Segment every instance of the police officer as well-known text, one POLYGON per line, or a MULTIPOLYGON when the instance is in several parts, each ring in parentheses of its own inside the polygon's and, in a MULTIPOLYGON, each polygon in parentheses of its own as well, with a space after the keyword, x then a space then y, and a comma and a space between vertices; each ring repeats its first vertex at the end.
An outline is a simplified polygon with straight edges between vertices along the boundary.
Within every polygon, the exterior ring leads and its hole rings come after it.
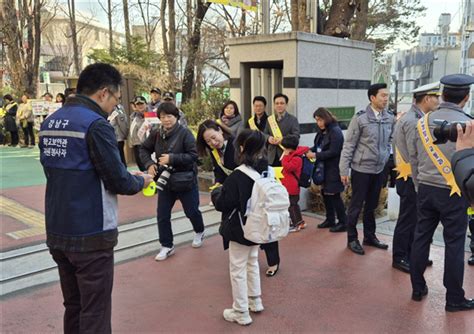
POLYGON ((129 130, 129 124, 128 117, 124 110, 122 105, 120 104, 115 107, 113 113, 109 115, 108 119, 109 123, 113 126, 115 133, 116 138, 122 163, 127 166, 124 152, 124 148, 125 140, 127 139, 129 130))
POLYGON ((412 159, 416 159, 416 150, 412 149, 415 145, 416 141, 417 125, 418 120, 426 113, 436 110, 439 104, 439 83, 435 83, 422 86, 413 91, 414 102, 409 111, 405 114, 396 122, 393 139, 394 140, 396 169, 398 175, 396 181, 396 185, 397 193, 400 197, 400 206, 398 219, 394 231, 393 240, 392 267, 407 273, 410 272, 409 262, 411 245, 416 223, 416 194, 414 185, 411 176, 410 155, 412 159))
POLYGON ((388 245, 381 242, 375 235, 376 227, 374 212, 378 204, 380 192, 385 178, 384 168, 390 156, 391 144, 391 136, 393 128, 394 115, 386 110, 389 94, 386 84, 380 83, 371 85, 368 90, 368 96, 370 103, 365 110, 359 111, 351 120, 343 147, 340 163, 340 170, 341 180, 345 186, 349 183, 349 172, 351 168, 351 176, 352 196, 347 215, 348 248, 353 252, 363 256, 365 252, 359 242, 356 225, 363 205, 364 209, 363 223, 364 227, 364 237, 363 244, 381 249, 388 249, 388 245))
POLYGON ((431 240, 440 220, 444 228, 443 233, 445 245, 445 263, 443 283, 447 290, 445 310, 449 312, 468 310, 474 310, 474 300, 465 298, 463 288, 464 266, 464 244, 466 236, 467 222, 467 216, 466 212, 468 205, 466 198, 462 197, 451 170, 450 160, 455 151, 455 143, 447 142, 443 144, 434 142, 433 131, 435 127, 434 120, 439 119, 450 121, 466 121, 471 119, 462 109, 469 99, 470 91, 470 86, 474 81, 474 77, 462 74, 443 76, 440 81, 444 86, 442 90, 442 102, 437 110, 422 117, 417 124, 418 139, 415 144, 418 158, 411 167, 414 184, 418 191, 417 198, 418 221, 416 227, 411 253, 410 269, 412 288, 412 300, 420 302, 429 291, 423 274, 426 268, 431 240))
POLYGON ((147 111, 156 113, 159 105, 161 102, 161 91, 159 88, 155 87, 153 87, 150 91, 150 97, 151 97, 150 101, 147 106, 147 111))

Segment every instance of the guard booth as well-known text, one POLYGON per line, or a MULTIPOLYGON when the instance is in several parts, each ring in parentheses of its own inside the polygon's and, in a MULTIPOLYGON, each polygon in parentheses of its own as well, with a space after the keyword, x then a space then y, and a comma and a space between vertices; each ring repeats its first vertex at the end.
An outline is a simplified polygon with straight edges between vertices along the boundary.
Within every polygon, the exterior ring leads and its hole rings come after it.
POLYGON ((372 58, 373 44, 369 43, 301 32, 293 32, 280 34, 259 35, 228 39, 230 66, 230 91, 231 99, 237 102, 245 120, 251 117, 253 96, 262 95, 268 100, 267 113, 272 114, 272 96, 280 91, 289 97, 288 112, 296 116, 300 124, 301 144, 311 146, 317 126, 311 114, 319 107, 326 107, 334 113, 344 129, 355 112, 366 107, 368 103, 367 90, 371 82, 373 65, 372 58))

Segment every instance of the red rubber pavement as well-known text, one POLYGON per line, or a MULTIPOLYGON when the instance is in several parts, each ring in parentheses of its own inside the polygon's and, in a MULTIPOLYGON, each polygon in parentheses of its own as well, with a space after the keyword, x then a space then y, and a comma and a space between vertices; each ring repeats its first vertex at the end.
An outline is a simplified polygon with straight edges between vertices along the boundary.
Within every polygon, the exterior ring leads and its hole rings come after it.
MULTIPOLYGON (((367 247, 365 257, 353 254, 345 248, 346 234, 331 234, 326 230, 316 230, 316 219, 305 217, 310 226, 304 231, 289 235, 281 244, 282 265, 278 274, 273 278, 262 277, 263 300, 265 309, 261 314, 252 315, 254 322, 248 328, 226 322, 222 317, 222 309, 230 307, 232 302, 228 268, 228 253, 223 251, 221 239, 218 235, 207 239, 202 249, 192 249, 189 244, 178 247, 176 254, 163 262, 155 262, 152 255, 116 266, 113 296, 113 333, 143 333, 162 332, 185 333, 211 333, 232 332, 251 333, 274 332, 284 333, 295 332, 323 333, 327 332, 350 333, 471 333, 474 326, 474 312, 445 313, 444 308, 445 289, 442 284, 443 258, 444 248, 432 246, 431 257, 434 261, 434 267, 427 269, 426 276, 430 291, 426 299, 419 303, 410 300, 411 288, 408 275, 391 268, 391 252, 367 247)), ((5 298, 2 302, 2 333, 61 332, 63 307, 59 284, 55 283, 5 298)), ((468 297, 474 295, 474 268, 466 266, 464 286, 468 297)), ((260 259, 262 276, 266 267, 262 251, 260 259)), ((380 239, 390 243, 390 238, 380 235, 380 239)))

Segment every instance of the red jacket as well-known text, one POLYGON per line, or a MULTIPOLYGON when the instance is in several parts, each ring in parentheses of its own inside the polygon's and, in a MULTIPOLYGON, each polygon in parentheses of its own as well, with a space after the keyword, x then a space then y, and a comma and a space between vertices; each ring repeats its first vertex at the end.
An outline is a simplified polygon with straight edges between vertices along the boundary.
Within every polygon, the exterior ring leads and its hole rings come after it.
POLYGON ((306 153, 309 149, 309 147, 303 146, 298 146, 296 150, 287 155, 283 157, 281 162, 283 168, 282 173, 284 177, 281 182, 285 187, 290 195, 300 195, 300 188, 298 184, 298 180, 300 176, 302 167, 302 161, 301 156, 306 153))

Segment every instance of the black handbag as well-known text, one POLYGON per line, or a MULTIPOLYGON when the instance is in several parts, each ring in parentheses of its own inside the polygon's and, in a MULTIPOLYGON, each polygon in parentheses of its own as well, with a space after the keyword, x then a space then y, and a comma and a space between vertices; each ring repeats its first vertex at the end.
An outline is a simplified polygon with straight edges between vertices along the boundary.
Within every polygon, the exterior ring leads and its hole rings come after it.
POLYGON ((168 182, 169 184, 169 190, 173 192, 183 192, 190 191, 193 187, 195 182, 195 178, 194 171, 176 171, 171 173, 170 178, 168 182))
POLYGON ((314 166, 312 178, 315 185, 322 185, 324 182, 324 163, 325 162, 316 160, 314 166))

